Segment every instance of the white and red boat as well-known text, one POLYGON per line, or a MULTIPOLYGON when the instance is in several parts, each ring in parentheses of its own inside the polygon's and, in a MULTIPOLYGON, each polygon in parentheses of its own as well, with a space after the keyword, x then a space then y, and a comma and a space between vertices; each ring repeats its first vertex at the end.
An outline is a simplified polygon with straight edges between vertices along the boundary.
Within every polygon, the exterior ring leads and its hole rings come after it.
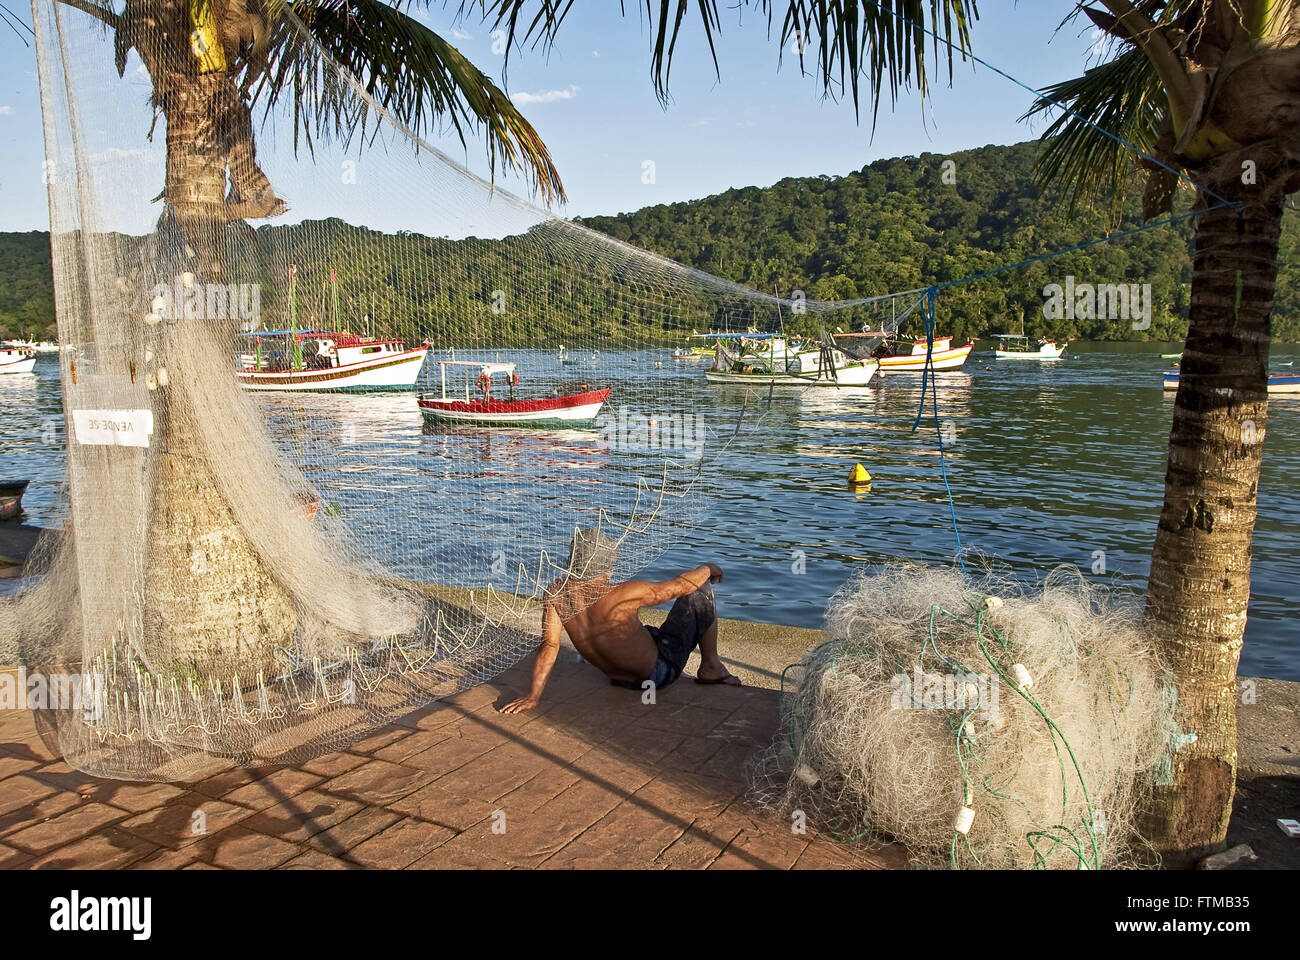
POLYGON ((931 353, 930 370, 950 370, 960 368, 966 361, 975 346, 973 342, 953 348, 951 336, 936 337, 933 342, 932 352, 925 338, 899 340, 886 333, 864 332, 834 335, 837 341, 860 342, 866 340, 880 340, 876 346, 855 351, 847 342, 844 346, 847 351, 864 359, 875 359, 879 364, 879 372, 883 374, 895 372, 922 372, 926 367, 927 352, 931 353))
POLYGON ((429 349, 426 345, 408 349, 403 341, 375 339, 346 333, 282 330, 278 331, 257 331, 243 335, 253 341, 253 352, 242 354, 236 376, 244 389, 255 390, 334 392, 363 392, 413 389, 429 349))
MULTIPOLYGON (((1269 376, 1267 391, 1269 395, 1300 394, 1300 374, 1274 374, 1269 376)), ((1163 374, 1163 387, 1166 392, 1176 392, 1179 384, 1179 374, 1176 370, 1163 374)))
POLYGON ((422 395, 417 402, 422 414, 427 420, 518 426, 579 425, 594 421, 611 392, 608 388, 596 390, 585 389, 578 393, 529 399, 515 399, 514 390, 519 381, 515 363, 459 361, 436 361, 441 370, 441 396, 422 395), (465 372, 464 397, 460 398, 449 396, 447 386, 448 368, 459 368, 465 372), (491 394, 494 376, 508 388, 508 399, 493 398, 491 394), (479 372, 473 388, 478 396, 471 394, 470 375, 475 369, 479 372))
POLYGON ((0 344, 0 374, 24 374, 33 372, 36 361, 36 355, 32 349, 22 346, 10 344, 0 344))

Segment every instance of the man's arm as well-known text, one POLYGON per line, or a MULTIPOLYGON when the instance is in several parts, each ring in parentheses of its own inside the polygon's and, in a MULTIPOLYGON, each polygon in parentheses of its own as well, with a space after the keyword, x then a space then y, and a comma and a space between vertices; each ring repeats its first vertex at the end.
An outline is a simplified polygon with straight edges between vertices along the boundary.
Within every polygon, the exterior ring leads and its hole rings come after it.
POLYGON ((560 647, 562 623, 552 604, 547 602, 544 609, 542 625, 542 641, 535 660, 531 689, 528 695, 506 704, 499 711, 506 714, 520 713, 532 709, 537 705, 556 661, 560 647))
POLYGON ((706 563, 671 580, 658 583, 647 583, 646 596, 642 602, 646 606, 655 606, 695 592, 706 583, 720 583, 723 579, 723 573, 720 567, 712 563, 706 563))

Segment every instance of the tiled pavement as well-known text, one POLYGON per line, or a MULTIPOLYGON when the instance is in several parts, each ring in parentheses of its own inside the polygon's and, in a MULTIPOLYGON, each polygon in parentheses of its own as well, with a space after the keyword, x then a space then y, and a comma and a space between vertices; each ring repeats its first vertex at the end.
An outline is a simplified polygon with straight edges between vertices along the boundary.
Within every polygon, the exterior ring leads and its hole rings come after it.
POLYGON ((53 756, 37 735, 30 712, 6 710, 0 717, 0 867, 343 869, 372 868, 879 868, 904 866, 901 847, 851 848, 757 812, 743 802, 745 760, 769 743, 777 723, 777 695, 771 690, 696 685, 686 678, 659 693, 656 705, 643 705, 639 693, 616 688, 566 651, 536 712, 504 717, 493 706, 526 690, 529 664, 378 731, 362 742, 295 767, 230 768, 191 784, 143 784, 104 780, 80 773, 53 756))

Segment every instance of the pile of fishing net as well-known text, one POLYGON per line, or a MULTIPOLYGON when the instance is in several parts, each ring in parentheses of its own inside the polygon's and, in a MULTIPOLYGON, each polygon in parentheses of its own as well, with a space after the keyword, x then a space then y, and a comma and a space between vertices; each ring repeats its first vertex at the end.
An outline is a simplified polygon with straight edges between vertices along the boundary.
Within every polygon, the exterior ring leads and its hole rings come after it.
POLYGON ((1134 863, 1146 856, 1135 829, 1136 811, 1170 743, 1169 695, 1164 671, 1130 608, 1109 602, 1077 574, 1056 573, 1033 592, 969 578, 957 571, 905 564, 858 577, 832 597, 827 618, 831 640, 812 650, 783 677, 783 723, 776 742, 754 770, 754 799, 761 805, 845 839, 892 839, 903 843, 916 864, 966 868, 1100 868, 1134 863))

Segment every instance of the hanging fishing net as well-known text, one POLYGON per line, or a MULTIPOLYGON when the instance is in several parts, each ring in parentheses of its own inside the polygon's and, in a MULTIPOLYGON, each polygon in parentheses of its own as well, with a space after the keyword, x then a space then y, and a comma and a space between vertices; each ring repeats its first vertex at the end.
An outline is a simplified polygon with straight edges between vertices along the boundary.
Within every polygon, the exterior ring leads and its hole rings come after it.
POLYGON ((182 780, 213 754, 245 763, 294 762, 345 745, 392 718, 494 676, 538 645, 538 599, 569 570, 574 531, 594 532, 616 544, 615 580, 644 571, 705 508, 712 466, 731 436, 762 419, 763 390, 711 386, 703 371, 726 354, 685 361, 693 332, 803 329, 813 346, 801 357, 781 357, 792 376, 823 377, 852 364, 819 338, 826 327, 856 328, 881 307, 864 301, 831 304, 757 293, 644 252, 557 216, 475 176, 402 126, 377 98, 392 78, 344 69, 287 7, 270 20, 269 58, 257 74, 222 69, 222 50, 205 44, 203 3, 132 4, 114 31, 76 6, 39 0, 34 4, 45 133, 62 388, 68 440, 66 519, 30 564, 33 585, 0 613, 5 659, 47 675, 81 677, 80 700, 41 711, 47 734, 74 767, 106 776, 182 780))

